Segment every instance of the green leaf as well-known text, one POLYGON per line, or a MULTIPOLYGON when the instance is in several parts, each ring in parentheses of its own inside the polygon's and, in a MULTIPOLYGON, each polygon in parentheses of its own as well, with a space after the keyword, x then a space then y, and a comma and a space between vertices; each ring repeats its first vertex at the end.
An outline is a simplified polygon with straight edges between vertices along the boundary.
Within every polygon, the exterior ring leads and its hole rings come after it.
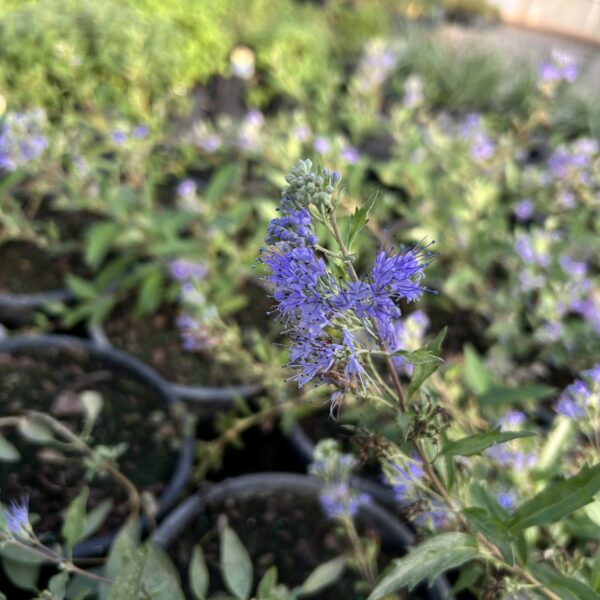
POLYGON ((89 494, 88 486, 84 486, 80 492, 68 507, 62 529, 62 535, 66 542, 68 548, 72 549, 77 543, 83 539, 85 533, 86 515, 86 507, 89 494))
POLYGON ((466 590, 480 580, 485 573, 483 566, 476 561, 465 566, 462 570, 458 578, 452 588, 452 592, 455 594, 466 590))
POLYGON ((596 592, 600 592, 600 547, 596 550, 592 566, 592 571, 590 577, 590 584, 596 592))
POLYGON ((145 554, 145 562, 142 580, 144 593, 152 600, 185 600, 183 593, 180 586, 179 576, 177 570, 168 556, 163 550, 152 544, 149 543, 144 546, 145 554))
POLYGON ((77 299, 84 300, 93 300, 97 297, 98 293, 93 284, 85 280, 70 273, 66 274, 66 283, 69 290, 75 295, 77 299))
POLYGON ((209 573, 204 559, 204 555, 200 545, 196 545, 193 550, 188 573, 189 584, 191 592, 196 600, 205 600, 209 585, 209 573))
POLYGON ((350 249, 359 232, 365 227, 369 220, 369 215, 378 197, 378 193, 374 191, 363 206, 356 209, 350 220, 349 233, 347 243, 348 248, 350 249))
POLYGON ((239 600, 247 600, 250 596, 253 580, 253 569, 250 557, 247 551, 234 531, 225 524, 220 531, 221 540, 220 553, 221 572, 227 589, 239 600))
POLYGON ((11 582, 16 586, 24 590, 37 591, 37 583, 41 567, 40 563, 22 562, 3 556, 2 561, 5 572, 11 582))
POLYGON ((155 269, 144 276, 138 292, 135 309, 136 314, 142 315, 151 313, 157 309, 161 302, 164 279, 163 272, 159 269, 155 269))
MULTIPOLYGON (((140 537, 140 529, 137 520, 130 520, 120 529, 111 546, 108 558, 105 564, 105 577, 114 581, 128 561, 134 554, 139 543, 140 537)), ((101 584, 99 591, 101 600, 106 600, 110 591, 110 586, 106 584, 101 584)))
POLYGON ((256 595, 258 600, 269 600, 271 597, 274 589, 277 584, 278 574, 277 569, 274 565, 267 570, 259 583, 257 587, 257 591, 256 595))
POLYGON ((31 418, 23 418, 19 423, 19 431, 21 435, 30 441, 40 444, 45 444, 53 442, 55 438, 51 430, 43 424, 38 421, 31 418))
POLYGON ((464 378, 466 384, 472 392, 480 396, 486 393, 491 388, 491 377, 484 363, 472 345, 466 344, 464 348, 464 378))
POLYGON ((334 583, 340 578, 344 571, 346 564, 346 559, 342 556, 333 559, 319 566, 310 574, 297 591, 298 596, 309 596, 318 593, 334 583))
POLYGON ((448 442, 437 455, 436 459, 441 456, 470 456, 479 454, 484 450, 492 446, 509 441, 520 438, 535 436, 535 432, 521 431, 505 432, 497 431, 492 431, 479 433, 456 440, 448 442))
POLYGON ((112 508, 113 504, 112 499, 106 499, 99 504, 86 516, 84 530, 82 538, 83 539, 87 538, 96 532, 106 519, 112 508))
MULTIPOLYGON (((432 362, 434 363, 421 364, 417 364, 414 369, 410 384, 407 391, 407 396, 409 400, 418 390, 427 378, 431 376, 437 369, 439 365, 439 362, 432 362)), ((429 352, 437 357, 441 357, 441 347, 447 331, 446 327, 439 332, 437 336, 422 349, 429 352)))
POLYGON ((594 496, 600 489, 600 464, 593 467, 585 467, 576 475, 560 482, 551 484, 535 496, 518 507, 506 523, 511 532, 519 532, 533 526, 543 526, 556 522, 592 501, 594 496))
POLYGON ((559 468, 561 463, 560 459, 563 454, 569 447, 576 430, 573 420, 563 415, 557 415, 554 421, 552 429, 547 437, 547 439, 540 452, 536 467, 537 474, 547 477, 559 468))
POLYGON ((519 404, 529 400, 535 400, 544 398, 554 393, 555 388, 543 385, 527 385, 517 388, 506 388, 493 386, 481 395, 478 400, 480 404, 485 405, 497 406, 504 404, 519 404))
POLYGON ((411 549, 406 557, 394 561, 370 595, 368 600, 378 600, 403 588, 413 589, 422 581, 426 579, 431 583, 441 574, 447 570, 458 566, 476 557, 478 553, 477 543, 473 537, 467 534, 456 532, 451 533, 445 533, 429 539, 411 549))
POLYGON ((14 445, 1 435, 0 437, 0 462, 16 462, 20 460, 20 455, 18 451, 14 445))
POLYGON ((501 520, 493 514, 480 507, 468 507, 463 513, 474 528, 482 534, 499 549, 505 561, 510 565, 514 565, 514 553, 512 547, 512 542, 515 541, 514 537, 501 520))
POLYGON ((559 596, 563 600, 600 600, 600 595, 587 585, 579 580, 569 577, 563 576, 548 564, 538 564, 530 564, 530 569, 535 577, 542 583, 559 596))
POLYGON ((237 177, 238 171, 237 164, 231 163, 222 167, 214 174, 209 183, 206 190, 203 195, 204 201, 208 204, 212 204, 218 200, 231 189, 237 177))
POLYGON ((413 365, 423 365, 444 362, 441 358, 430 351, 425 349, 420 349, 414 351, 398 350, 392 353, 393 356, 402 356, 405 360, 407 362, 413 365))
POLYGON ((102 409, 103 403, 102 395, 99 392, 91 390, 86 390, 81 393, 79 397, 83 405, 87 419, 91 424, 95 422, 102 409))
POLYGON ((66 587, 69 581, 69 572, 64 571, 55 575, 49 580, 48 585, 48 590, 52 595, 52 600, 64 600, 66 592, 66 587))
POLYGON ((124 568, 119 573, 110 589, 108 600, 131 600, 140 598, 141 594, 142 580, 144 571, 146 554, 145 548, 135 548, 129 557, 128 561, 124 564, 124 568))
POLYGON ((110 249, 111 246, 121 232, 121 228, 119 224, 114 222, 103 222, 92 226, 88 232, 87 237, 84 258, 86 264, 95 269, 99 266, 110 249))

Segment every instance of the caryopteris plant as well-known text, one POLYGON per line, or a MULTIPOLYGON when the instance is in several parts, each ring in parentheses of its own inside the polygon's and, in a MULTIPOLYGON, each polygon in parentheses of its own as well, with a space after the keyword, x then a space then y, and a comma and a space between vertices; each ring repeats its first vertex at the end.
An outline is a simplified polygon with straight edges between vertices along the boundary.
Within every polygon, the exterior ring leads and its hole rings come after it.
MULTIPOLYGON (((300 388, 311 383, 331 389, 331 415, 338 415, 347 403, 360 404, 368 414, 379 412, 389 426, 385 434, 363 431, 369 424, 361 423, 361 440, 376 450, 384 476, 397 500, 425 538, 374 581, 368 564, 362 570, 366 582, 371 584, 370 600, 392 597, 403 588, 412 589, 424 580, 431 582, 448 569, 461 569, 455 590, 476 586, 483 598, 600 598, 597 543, 588 544, 588 554, 561 546, 572 534, 572 524, 593 521, 594 495, 600 491, 600 468, 592 447, 568 455, 569 439, 565 434, 564 409, 546 440, 525 428, 526 414, 513 409, 497 422, 460 417, 460 408, 439 391, 437 370, 442 362, 443 331, 421 348, 408 350, 403 342, 412 304, 429 291, 424 285, 425 270, 434 258, 430 243, 397 249, 380 247, 371 266, 353 250, 357 235, 369 235, 367 225, 373 200, 356 209, 351 216, 345 208, 340 173, 314 167, 310 160, 298 161, 287 175, 278 217, 271 222, 261 256, 277 306, 276 314, 285 325, 289 341, 289 367, 300 388)), ((327 513, 349 525, 363 499, 349 484, 337 481, 322 503, 327 513)), ((600 383, 590 375, 584 398, 579 401, 578 419, 589 413, 591 432, 598 412, 600 383)), ((476 356, 468 364, 472 381, 478 378, 476 356)), ((350 540, 357 534, 349 529, 350 540)))

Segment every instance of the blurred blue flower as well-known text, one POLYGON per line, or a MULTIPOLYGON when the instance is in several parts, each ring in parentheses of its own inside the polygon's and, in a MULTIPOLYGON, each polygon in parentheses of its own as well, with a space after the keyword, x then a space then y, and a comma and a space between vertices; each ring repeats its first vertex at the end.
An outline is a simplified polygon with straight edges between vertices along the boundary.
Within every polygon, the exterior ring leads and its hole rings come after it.
POLYGON ((6 525, 9 531, 14 534, 18 534, 21 533, 29 527, 29 497, 25 497, 18 501, 11 501, 9 505, 5 510, 5 515, 6 525))

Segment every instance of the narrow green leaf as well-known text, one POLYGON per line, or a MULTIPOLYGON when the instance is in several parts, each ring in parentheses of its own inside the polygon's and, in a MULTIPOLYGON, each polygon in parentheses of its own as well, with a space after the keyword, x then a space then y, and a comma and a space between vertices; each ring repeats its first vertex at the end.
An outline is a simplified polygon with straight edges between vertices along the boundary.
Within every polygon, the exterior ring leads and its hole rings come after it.
POLYGON ((470 456, 479 454, 484 450, 492 446, 509 441, 520 438, 535 436, 535 432, 521 431, 506 432, 498 431, 490 431, 472 435, 456 440, 447 443, 438 454, 436 458, 442 456, 470 456))
POLYGON ((188 572, 188 576, 190 589, 196 600, 205 600, 209 586, 209 575, 201 545, 196 545, 193 550, 188 572))
POLYGON ((103 501, 86 515, 84 530, 82 538, 83 539, 87 538, 96 532, 105 521, 112 508, 113 504, 112 498, 103 501))
POLYGON ((558 415, 555 419, 551 430, 540 452, 539 459, 536 466, 536 471, 539 475, 547 478, 555 471, 556 471, 561 463, 560 458, 569 447, 572 438, 576 430, 573 420, 563 415, 558 415))
POLYGON ((135 311, 137 315, 142 315, 151 313, 157 309, 160 304, 162 297, 162 293, 164 286, 164 277, 161 269, 155 269, 146 274, 139 289, 136 302, 135 311))
POLYGON ((462 512, 473 527, 482 534, 499 549, 504 559, 508 564, 514 565, 515 560, 511 542, 515 541, 514 537, 506 527, 502 520, 480 507, 469 507, 462 512))
POLYGON ((519 532, 533 526, 544 526, 555 522, 563 518, 592 501, 594 496, 600 489, 600 464, 593 467, 584 467, 577 475, 556 483, 552 483, 535 496, 517 508, 513 514, 507 521, 507 525, 511 532, 519 532))
POLYGON ((539 563, 530 565, 530 569, 537 579, 555 593, 563 600, 600 600, 600 595, 586 584, 579 580, 561 574, 548 564, 542 564, 539 563))
POLYGON ((423 349, 413 351, 397 350, 391 355, 396 356, 402 356, 405 360, 407 362, 413 365, 423 365, 443 362, 441 358, 430 351, 423 349))
POLYGON ((73 548, 77 543, 83 539, 85 531, 86 517, 86 507, 89 494, 88 486, 84 486, 80 492, 68 507, 62 529, 62 535, 68 547, 73 548))
POLYGON ((473 562, 468 564, 462 569, 458 578, 452 588, 452 592, 456 594, 468 589, 481 579, 485 572, 483 566, 477 562, 473 562))
POLYGON ((441 574, 447 570, 461 565, 477 556, 478 552, 477 544, 474 538, 467 534, 455 532, 451 533, 445 533, 429 539, 411 549, 406 557, 394 561, 370 595, 368 600, 378 600, 403 588, 413 589, 422 581, 426 579, 431 583, 441 574))
POLYGON ((203 196, 204 201, 208 204, 212 204, 218 200, 229 191, 235 182, 238 174, 237 164, 231 163, 220 168, 212 177, 203 196))
MULTIPOLYGON (((133 556, 140 541, 140 530, 138 522, 130 520, 120 529, 111 546, 108 558, 105 564, 105 577, 109 579, 114 580, 124 568, 129 559, 133 556)), ((101 583, 99 591, 100 599, 105 600, 110 592, 110 586, 101 583)))
POLYGON ((98 294, 98 293, 93 284, 85 280, 70 273, 66 274, 66 283, 69 290, 80 300, 94 300, 98 294))
POLYGON ((466 344, 464 348, 464 378, 466 384, 472 392, 480 396, 486 393, 491 388, 491 377, 483 361, 472 345, 466 344))
POLYGON ((534 400, 541 399, 550 395, 556 391, 554 387, 542 385, 527 385, 517 388, 511 388, 497 387, 493 386, 481 395, 478 400, 480 404, 485 405, 497 406, 504 404, 519 404, 529 400, 534 400))
POLYGON ((66 588, 69 581, 69 573, 66 571, 64 571, 55 575, 49 580, 48 585, 48 590, 52 595, 52 600, 64 600, 66 593, 66 588))
POLYGON ((99 266, 108 252, 112 244, 121 232, 121 228, 118 223, 112 222, 103 222, 95 225, 88 231, 84 257, 86 264, 95 269, 99 266))
POLYGON ((297 592, 299 597, 313 595, 323 590, 334 583, 340 578, 344 571, 346 563, 346 559, 342 556, 333 559, 317 567, 307 578, 297 592))
POLYGON ((143 549, 146 551, 142 582, 144 593, 152 600, 185 600, 180 584, 179 576, 176 568, 169 557, 163 550, 148 542, 143 549))
POLYGON ((270 600, 274 589, 277 584, 278 574, 277 569, 274 565, 267 570, 259 583, 257 587, 257 600, 270 600))
POLYGON ((349 233, 347 243, 348 248, 351 249, 352 244, 361 230, 365 227, 369 220, 369 215, 378 197, 378 193, 374 191, 363 206, 356 209, 350 220, 349 233))
MULTIPOLYGON (((407 396, 409 400, 418 390, 427 378, 431 376, 436 371, 439 366, 439 362, 432 362, 434 363, 421 364, 415 365, 410 384, 407 391, 407 396)), ((422 349, 429 352, 434 355, 441 358, 441 347, 447 331, 446 327, 439 332, 437 336, 422 349)))
POLYGON ((253 581, 253 570, 252 563, 247 551, 235 532, 225 524, 220 530, 221 538, 220 552, 221 572, 227 589, 239 600, 246 600, 250 597, 253 581))
POLYGON ((18 451, 14 445, 1 435, 0 437, 0 462, 16 462, 20 460, 20 455, 18 451))

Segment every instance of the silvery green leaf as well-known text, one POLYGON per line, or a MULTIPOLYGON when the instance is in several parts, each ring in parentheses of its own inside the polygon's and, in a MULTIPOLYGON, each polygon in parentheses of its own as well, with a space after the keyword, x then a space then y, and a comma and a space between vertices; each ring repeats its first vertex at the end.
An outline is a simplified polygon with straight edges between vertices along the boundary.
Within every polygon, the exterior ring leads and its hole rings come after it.
POLYGON ((113 505, 112 499, 108 499, 103 501, 86 515, 84 530, 82 539, 89 537, 97 531, 99 527, 103 524, 111 510, 113 505))
POLYGON ((343 557, 337 557, 317 567, 307 578, 298 591, 298 597, 310 596, 319 592, 336 582, 342 575, 346 565, 346 559, 343 557))
POLYGON ((257 600, 270 600, 274 589, 277 584, 277 579, 278 575, 276 566, 271 566, 265 573, 257 587, 257 600))
POLYGON ((196 545, 193 550, 188 572, 189 584, 191 590, 196 600, 205 600, 209 585, 209 573, 204 559, 204 555, 200 545, 196 545))
POLYGON ((421 581, 428 580, 430 584, 442 573, 475 558, 478 554, 477 543, 473 537, 464 533, 454 532, 439 535, 428 539, 417 546, 410 549, 408 555, 393 562, 370 595, 368 600, 378 600, 403 588, 414 589, 421 581))
POLYGON ((472 392, 478 395, 482 395, 486 393, 491 386, 491 377, 484 362, 474 348, 470 344, 466 344, 464 348, 464 376, 465 382, 472 392))
POLYGON ((4 570, 7 576, 12 583, 19 588, 30 591, 37 591, 37 583, 41 567, 40 563, 23 562, 3 556, 2 561, 4 570))
POLYGON ((456 440, 447 442, 437 456, 470 456, 479 454, 486 449, 492 446, 516 439, 521 438, 535 436, 535 432, 521 431, 506 432, 500 431, 488 431, 479 433, 456 440))
POLYGON ((16 462, 20 460, 20 455, 18 451, 14 445, 1 435, 0 437, 0 462, 16 462))
POLYGON ((85 535, 86 513, 87 500, 89 495, 89 489, 85 485, 80 492, 68 507, 62 529, 62 535, 67 543, 68 548, 72 549, 77 543, 83 539, 85 535))
POLYGON ((101 394, 96 391, 90 390, 85 390, 80 395, 80 399, 84 407, 88 421, 95 422, 102 409, 103 401, 101 394))
POLYGON ((226 524, 220 528, 221 541, 220 552, 221 572, 227 589, 239 600, 249 600, 253 582, 253 569, 250 556, 235 532, 226 524))
MULTIPOLYGON (((418 391, 421 386, 439 367, 439 362, 431 362, 424 364, 419 364, 415 365, 409 386, 407 392, 407 398, 410 399, 418 391)), ((434 339, 425 346, 422 350, 429 352, 437 357, 441 357, 441 346, 447 332, 447 328, 443 328, 434 339)))
POLYGON ((54 436, 51 430, 43 424, 38 421, 31 418, 22 418, 19 424, 19 431, 23 437, 33 442, 42 444, 54 441, 54 436))
POLYGON ((62 571, 51 578, 48 583, 48 589, 52 596, 52 600, 64 600, 66 592, 66 587, 68 583, 69 579, 69 573, 65 571, 62 571))

